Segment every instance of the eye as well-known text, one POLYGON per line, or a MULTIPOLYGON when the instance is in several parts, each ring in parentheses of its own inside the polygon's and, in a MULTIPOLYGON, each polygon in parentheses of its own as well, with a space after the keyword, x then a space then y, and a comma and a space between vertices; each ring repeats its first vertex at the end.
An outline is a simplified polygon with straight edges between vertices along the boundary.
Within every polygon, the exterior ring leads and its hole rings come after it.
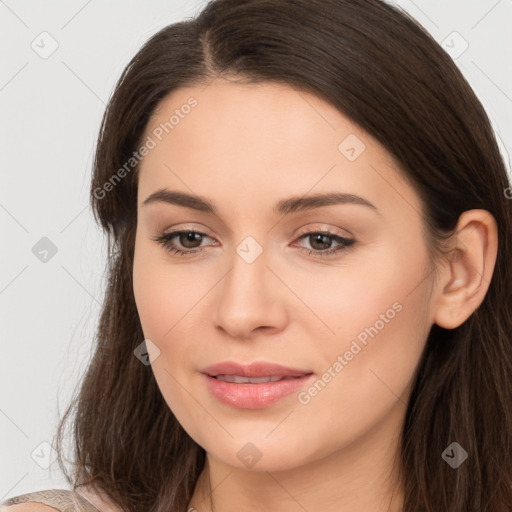
MULTIPOLYGON (((202 251, 201 244, 205 238, 210 238, 209 236, 201 232, 190 230, 181 230, 159 235, 151 240, 158 242, 172 254, 183 256, 191 255, 202 251), (184 250, 176 247, 175 242, 172 241, 176 238, 184 250)), ((341 251, 345 250, 357 241, 353 239, 349 239, 328 231, 310 231, 301 235, 298 240, 307 239, 313 248, 301 247, 299 249, 307 254, 321 257, 325 257, 341 251), (333 241, 339 244, 331 249, 333 241)))
POLYGON ((310 231, 300 236, 298 240, 306 239, 314 249, 309 249, 305 247, 301 247, 300 250, 308 255, 313 255, 321 257, 326 257, 345 250, 357 241, 353 239, 349 239, 328 231, 310 231), (331 249, 332 241, 335 241, 338 245, 331 249))
POLYGON ((204 233, 191 230, 183 230, 181 231, 176 231, 161 235, 151 239, 158 242, 170 252, 177 255, 182 256, 199 252, 204 249, 197 249, 205 237, 210 238, 204 233), (175 238, 178 238, 179 244, 189 250, 183 250, 176 248, 174 243, 171 241, 175 238))

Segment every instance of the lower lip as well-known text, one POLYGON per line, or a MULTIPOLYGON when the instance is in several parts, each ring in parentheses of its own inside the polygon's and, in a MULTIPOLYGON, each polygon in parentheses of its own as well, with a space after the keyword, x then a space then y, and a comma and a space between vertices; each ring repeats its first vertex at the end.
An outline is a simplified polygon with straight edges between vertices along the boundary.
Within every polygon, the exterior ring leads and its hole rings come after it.
POLYGON ((240 384, 222 381, 203 373, 203 376, 206 380, 206 384, 211 393, 221 402, 227 405, 239 408, 250 409, 260 409, 271 405, 283 398, 301 389, 313 378, 313 374, 306 375, 299 377, 272 382, 260 383, 250 383, 240 384))

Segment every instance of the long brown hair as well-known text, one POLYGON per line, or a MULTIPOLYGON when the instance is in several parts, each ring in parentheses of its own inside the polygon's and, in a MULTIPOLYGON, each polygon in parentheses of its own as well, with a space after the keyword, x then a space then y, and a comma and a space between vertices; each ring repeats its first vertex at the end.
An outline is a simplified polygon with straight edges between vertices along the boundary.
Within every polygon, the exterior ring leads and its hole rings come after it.
POLYGON ((484 108, 450 57, 422 27, 404 11, 378 0, 213 0, 196 17, 163 28, 146 42, 123 71, 103 117, 96 150, 90 196, 94 216, 108 237, 107 287, 95 341, 95 351, 75 400, 68 406, 57 431, 58 462, 72 486, 91 482, 128 512, 185 512, 205 460, 205 450, 191 439, 166 405, 150 368, 133 355, 144 338, 134 300, 132 274, 136 223, 137 169, 125 166, 140 145, 149 118, 164 96, 180 86, 203 84, 223 75, 256 83, 266 81, 280 82, 320 96, 378 140, 393 156, 403 175, 414 187, 422 200, 427 247, 439 257, 442 239, 452 234, 461 212, 476 208, 488 210, 497 220, 499 248, 492 282, 481 306, 458 328, 447 330, 433 324, 415 378, 402 431, 399 458, 406 512, 501 512, 512 505, 512 239, 512 203, 505 192, 510 186, 505 166, 484 108), (64 425, 73 412, 74 466, 71 476, 62 461, 64 425), (454 470, 440 454, 455 440, 468 452, 468 459, 454 470))

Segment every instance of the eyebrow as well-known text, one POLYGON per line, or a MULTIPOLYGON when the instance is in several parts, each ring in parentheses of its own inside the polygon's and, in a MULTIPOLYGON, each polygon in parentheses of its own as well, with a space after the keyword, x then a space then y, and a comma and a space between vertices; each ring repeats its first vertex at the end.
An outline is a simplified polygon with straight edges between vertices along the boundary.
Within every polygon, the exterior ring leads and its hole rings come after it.
MULTIPOLYGON (((273 208, 273 214, 281 216, 301 211, 333 205, 354 204, 365 206, 371 209, 381 216, 380 210, 368 200, 360 196, 347 193, 333 192, 331 193, 320 193, 308 195, 291 197, 277 202, 273 208)), ((185 207, 212 214, 217 216, 217 211, 213 203, 207 199, 203 197, 182 192, 169 190, 164 188, 156 191, 149 195, 142 203, 143 207, 153 203, 161 202, 185 207)))

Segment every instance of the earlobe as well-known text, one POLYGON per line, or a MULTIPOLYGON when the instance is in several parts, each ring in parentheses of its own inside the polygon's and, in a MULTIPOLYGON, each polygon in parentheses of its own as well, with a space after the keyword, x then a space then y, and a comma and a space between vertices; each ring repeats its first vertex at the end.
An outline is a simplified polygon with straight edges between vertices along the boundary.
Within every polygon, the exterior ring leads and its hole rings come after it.
POLYGON ((453 329, 459 326, 481 305, 489 288, 496 261, 498 241, 497 227, 495 219, 491 213, 485 210, 477 209, 463 212, 459 218, 454 238, 453 246, 446 264, 441 271, 439 283, 439 292, 436 302, 433 321, 442 328, 453 329))

